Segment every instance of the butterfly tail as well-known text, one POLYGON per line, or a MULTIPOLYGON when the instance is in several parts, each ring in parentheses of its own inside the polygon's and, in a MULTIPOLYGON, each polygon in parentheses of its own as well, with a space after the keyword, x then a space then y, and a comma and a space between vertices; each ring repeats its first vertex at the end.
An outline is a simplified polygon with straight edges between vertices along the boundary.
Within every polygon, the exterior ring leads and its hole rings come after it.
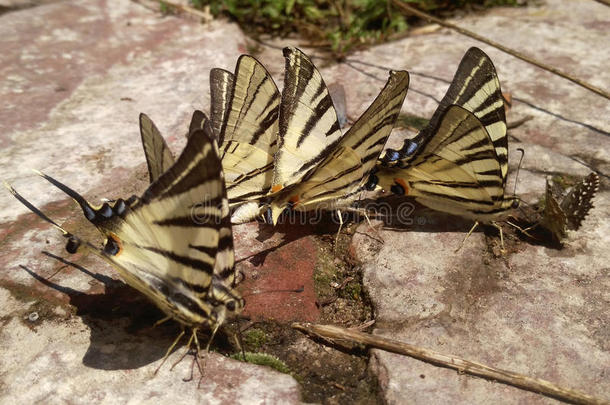
MULTIPOLYGON (((81 243, 81 239, 67 231, 40 210, 21 195, 7 182, 3 182, 4 185, 11 194, 19 201, 31 211, 39 217, 52 225, 61 232, 64 237, 68 240, 66 245, 66 249, 69 253, 74 254, 84 245, 81 243)), ((86 245, 90 245, 87 242, 86 245)))
POLYGON ((57 180, 39 171, 35 170, 33 171, 58 188, 77 202, 81 208, 85 216, 90 222, 95 223, 94 221, 96 217, 96 209, 89 204, 82 196, 75 191, 70 188, 57 180))

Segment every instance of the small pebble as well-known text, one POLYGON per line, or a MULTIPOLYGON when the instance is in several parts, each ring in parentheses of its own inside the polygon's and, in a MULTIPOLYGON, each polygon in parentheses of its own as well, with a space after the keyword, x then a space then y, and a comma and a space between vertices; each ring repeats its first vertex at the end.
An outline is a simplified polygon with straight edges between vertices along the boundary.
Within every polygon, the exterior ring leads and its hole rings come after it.
POLYGON ((28 317, 27 317, 30 322, 34 322, 38 320, 39 318, 39 316, 37 312, 33 312, 29 314, 28 317))

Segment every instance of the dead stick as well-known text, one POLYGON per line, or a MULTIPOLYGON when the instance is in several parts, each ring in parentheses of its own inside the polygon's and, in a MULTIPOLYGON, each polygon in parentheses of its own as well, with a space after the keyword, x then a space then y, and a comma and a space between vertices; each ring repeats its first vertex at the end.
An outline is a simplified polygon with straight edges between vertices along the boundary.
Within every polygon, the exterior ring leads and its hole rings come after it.
POLYGON ((406 4, 400 0, 392 0, 395 5, 407 13, 416 15, 422 18, 440 25, 454 30, 460 33, 497 48, 511 55, 540 68, 546 70, 566 79, 603 97, 610 99, 609 93, 589 83, 574 77, 555 68, 542 63, 531 58, 519 52, 470 31, 448 22, 442 20, 406 4))
POLYGON ((610 404, 610 402, 599 399, 578 391, 560 387, 542 379, 533 378, 520 374, 487 366, 479 363, 470 361, 451 355, 442 354, 425 348, 412 345, 398 341, 349 329, 341 328, 336 326, 305 323, 293 323, 292 327, 305 333, 327 339, 345 340, 399 354, 405 355, 437 365, 457 370, 456 371, 490 379, 530 391, 540 393, 564 401, 579 404, 610 404))

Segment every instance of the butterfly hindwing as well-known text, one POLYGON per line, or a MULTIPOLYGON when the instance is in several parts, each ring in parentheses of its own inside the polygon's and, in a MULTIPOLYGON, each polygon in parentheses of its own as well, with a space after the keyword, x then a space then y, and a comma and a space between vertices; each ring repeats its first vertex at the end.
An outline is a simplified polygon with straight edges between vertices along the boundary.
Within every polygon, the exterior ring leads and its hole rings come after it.
MULTIPOLYGON (((145 294, 167 314, 185 325, 195 327, 205 323, 217 326, 223 321, 227 312, 239 311, 243 306, 243 300, 232 287, 235 280, 233 246, 228 203, 224 186, 221 164, 216 152, 210 126, 206 124, 203 129, 192 133, 184 150, 173 165, 158 177, 139 198, 118 199, 111 203, 106 202, 97 207, 90 204, 80 195, 55 179, 40 173, 46 179, 76 200, 81 207, 86 218, 97 227, 106 238, 103 248, 99 249, 64 230, 30 204, 26 206, 59 229, 70 239, 69 246, 82 246, 110 262, 128 284, 145 294)), ((26 201, 10 188, 19 201, 26 201)))
POLYGON ((542 226, 552 233, 554 239, 560 243, 566 236, 568 230, 578 230, 586 217, 593 206, 593 199, 599 186, 599 177, 594 171, 575 185, 562 199, 561 197, 562 191, 557 189, 547 180, 544 209, 540 223, 542 226))
POLYGON ((497 158, 494 145, 485 128, 475 115, 460 106, 453 105, 446 109, 439 121, 435 133, 418 153, 407 169, 387 169, 380 177, 385 179, 390 178, 393 183, 392 190, 400 189, 400 194, 413 196, 424 205, 437 210, 479 220, 494 216, 507 209, 513 204, 513 200, 504 198, 503 182, 501 165, 497 158))
POLYGON ((592 201, 599 187, 599 177, 596 172, 592 172, 581 181, 575 185, 565 198, 562 201, 560 207, 566 216, 567 228, 571 230, 575 230, 579 229, 583 221, 586 217, 589 211, 593 206, 592 201))

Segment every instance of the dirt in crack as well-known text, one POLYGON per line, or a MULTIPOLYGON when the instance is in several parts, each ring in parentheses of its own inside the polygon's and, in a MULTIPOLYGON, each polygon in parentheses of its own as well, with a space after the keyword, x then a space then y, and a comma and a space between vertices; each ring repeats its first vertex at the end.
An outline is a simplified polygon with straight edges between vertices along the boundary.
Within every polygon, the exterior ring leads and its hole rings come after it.
MULTIPOLYGON (((244 349, 248 352, 255 352, 277 357, 286 366, 288 371, 301 385, 302 401, 329 404, 369 404, 384 403, 380 397, 376 377, 368 371, 369 351, 361 347, 344 348, 335 346, 328 342, 316 341, 293 329, 288 324, 266 321, 251 324, 243 333, 244 349)), ((366 326, 373 316, 372 306, 362 287, 362 279, 360 269, 355 261, 351 260, 348 250, 351 238, 351 229, 355 229, 358 224, 354 224, 341 234, 337 248, 333 249, 335 235, 331 233, 315 237, 319 253, 314 276, 317 302, 321 315, 319 323, 351 327, 366 326)), ((368 331, 372 326, 362 329, 368 331)))

